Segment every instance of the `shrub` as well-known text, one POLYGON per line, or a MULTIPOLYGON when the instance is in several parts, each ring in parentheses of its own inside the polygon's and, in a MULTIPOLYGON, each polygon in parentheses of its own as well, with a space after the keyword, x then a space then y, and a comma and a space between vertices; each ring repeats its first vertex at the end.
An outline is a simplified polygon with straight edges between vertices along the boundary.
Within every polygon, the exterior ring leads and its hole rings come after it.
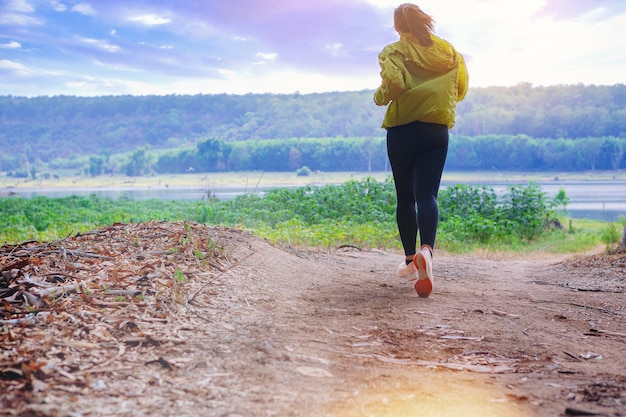
POLYGON ((310 176, 312 173, 311 169, 306 166, 304 166, 302 167, 296 171, 296 175, 299 176, 310 176))

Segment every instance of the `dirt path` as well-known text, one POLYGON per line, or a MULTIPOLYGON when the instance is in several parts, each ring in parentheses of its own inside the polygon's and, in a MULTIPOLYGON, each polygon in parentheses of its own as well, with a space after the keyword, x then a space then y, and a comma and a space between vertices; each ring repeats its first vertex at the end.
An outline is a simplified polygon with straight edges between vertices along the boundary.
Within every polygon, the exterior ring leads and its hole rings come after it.
MULTIPOLYGON (((551 417, 569 415, 626 416, 626 258, 610 258, 592 268, 587 258, 537 257, 492 259, 476 256, 451 256, 439 253, 435 256, 436 291, 427 299, 418 298, 411 285, 392 274, 401 257, 397 254, 348 248, 326 253, 282 249, 240 231, 222 229, 210 232, 223 248, 221 273, 205 273, 191 265, 182 269, 190 280, 167 295, 179 299, 175 309, 164 307, 163 318, 143 312, 141 304, 114 313, 106 303, 77 311, 65 306, 66 319, 56 338, 41 323, 20 327, 4 325, 1 360, 4 389, 1 415, 48 416, 377 416, 551 417), (40 365, 24 369, 29 356, 40 365), (90 319, 103 308, 110 312, 90 319)), ((127 266, 119 254, 109 254, 121 271, 131 271, 133 262, 148 262, 142 255, 126 253, 127 266)), ((193 243, 194 228, 184 236, 193 243)))

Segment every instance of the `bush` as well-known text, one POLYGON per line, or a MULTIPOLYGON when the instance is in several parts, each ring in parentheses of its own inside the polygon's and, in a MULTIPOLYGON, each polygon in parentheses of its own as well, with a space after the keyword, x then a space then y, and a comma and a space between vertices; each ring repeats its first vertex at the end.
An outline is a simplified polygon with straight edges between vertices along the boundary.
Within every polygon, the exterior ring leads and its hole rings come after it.
POLYGON ((296 171, 296 175, 299 176, 310 176, 312 173, 311 169, 306 166, 304 166, 302 167, 296 171))

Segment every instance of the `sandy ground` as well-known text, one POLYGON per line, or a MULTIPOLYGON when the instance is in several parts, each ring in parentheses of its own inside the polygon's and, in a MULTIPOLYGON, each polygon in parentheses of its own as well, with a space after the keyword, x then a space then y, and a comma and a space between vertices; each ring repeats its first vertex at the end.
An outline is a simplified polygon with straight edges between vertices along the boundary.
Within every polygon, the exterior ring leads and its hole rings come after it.
POLYGON ((427 299, 417 297, 411 283, 394 276, 400 254, 346 247, 327 252, 278 247, 242 231, 193 225, 156 223, 119 226, 49 245, 33 243, 3 248, 0 264, 6 281, 0 288, 20 288, 40 298, 40 314, 32 319, 33 305, 20 311, 19 299, 4 296, 5 312, 0 329, 0 415, 41 416, 383 416, 546 417, 578 415, 626 416, 626 257, 617 255, 497 257, 435 254, 435 292, 427 299), (68 292, 51 298, 41 291, 54 276, 59 280, 52 285, 70 285, 68 292), (143 297, 105 298, 103 288, 139 291, 143 297))

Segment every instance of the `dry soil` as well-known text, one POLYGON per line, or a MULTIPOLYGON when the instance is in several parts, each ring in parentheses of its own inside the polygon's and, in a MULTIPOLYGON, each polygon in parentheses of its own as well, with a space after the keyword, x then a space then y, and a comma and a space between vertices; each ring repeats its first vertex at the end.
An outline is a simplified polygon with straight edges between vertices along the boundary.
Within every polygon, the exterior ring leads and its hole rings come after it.
POLYGON ((545 256, 464 255, 434 254, 435 290, 429 298, 418 298, 410 282, 394 275, 401 254, 347 247, 324 251, 279 247, 243 231, 190 224, 154 222, 136 225, 122 225, 48 244, 34 242, 2 247, 0 266, 4 272, 0 362, 0 415, 43 416, 380 416, 547 417, 577 415, 626 416, 626 259, 625 255, 545 256))

